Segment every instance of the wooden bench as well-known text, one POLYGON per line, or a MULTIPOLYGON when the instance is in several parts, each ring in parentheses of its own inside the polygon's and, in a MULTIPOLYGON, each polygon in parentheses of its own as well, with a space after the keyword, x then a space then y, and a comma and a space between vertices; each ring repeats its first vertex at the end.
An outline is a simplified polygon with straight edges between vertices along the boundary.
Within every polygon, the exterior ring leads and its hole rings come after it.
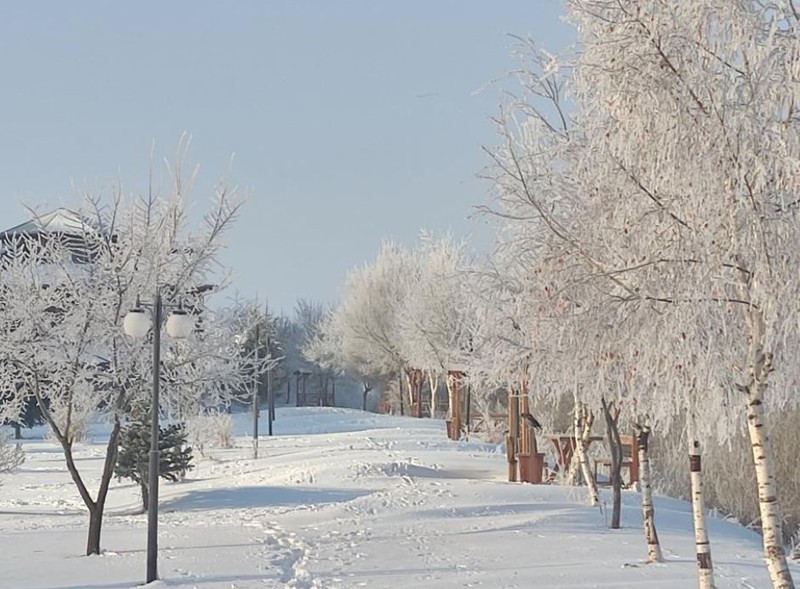
MULTIPOLYGON (((636 437, 632 435, 621 435, 620 439, 622 447, 622 469, 628 468, 628 480, 627 485, 631 486, 639 480, 639 463, 636 437)), ((598 480, 598 471, 601 466, 608 469, 610 480, 610 475, 612 463, 612 459, 609 455, 608 457, 599 457, 594 460, 594 476, 596 483, 598 480)), ((623 484, 625 480, 623 476, 623 484)))
POLYGON ((507 413, 496 413, 492 412, 486 417, 480 414, 473 413, 470 418, 469 430, 473 432, 503 432, 507 429, 508 417, 507 413))

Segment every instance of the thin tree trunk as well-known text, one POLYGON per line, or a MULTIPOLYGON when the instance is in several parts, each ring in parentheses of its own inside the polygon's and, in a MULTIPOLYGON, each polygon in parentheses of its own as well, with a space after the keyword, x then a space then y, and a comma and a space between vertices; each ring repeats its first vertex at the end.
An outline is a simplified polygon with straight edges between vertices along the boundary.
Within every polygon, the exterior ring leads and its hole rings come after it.
POLYGON ((99 546, 100 522, 96 521, 98 517, 102 518, 102 510, 98 510, 96 505, 84 483, 75 463, 72 451, 72 443, 62 438, 60 441, 64 452, 67 468, 73 481, 76 485, 82 499, 90 514, 90 520, 89 539, 87 543, 87 555, 94 554, 99 554, 100 549, 99 546))
POLYGON ((105 504, 117 459, 119 438, 121 430, 121 424, 118 417, 115 417, 114 424, 107 446, 105 459, 96 501, 93 502, 92 506, 88 505, 90 516, 89 533, 87 543, 87 555, 100 553, 100 538, 105 504))
POLYGON ((770 441, 765 429, 763 405, 759 394, 749 397, 747 421, 756 474, 764 553, 766 563, 774 589, 794 589, 795 586, 788 566, 786 555, 782 540, 782 523, 770 441))
POLYGON ((584 403, 577 403, 575 408, 574 433, 576 440, 576 452, 577 458, 583 477, 586 482, 588 498, 591 506, 596 506, 599 502, 599 493, 597 484, 592 473, 588 457, 588 450, 591 439, 591 431, 594 419, 594 415, 584 403))
POLYGON ((469 437, 471 426, 471 386, 472 385, 468 384, 466 394, 466 409, 465 424, 466 440, 469 441, 469 437))
POLYGON ((747 425, 754 461, 754 465, 757 483, 762 532, 764 555, 771 581, 774 589, 794 589, 794 584, 788 565, 782 537, 782 521, 770 441, 766 431, 764 416, 763 397, 767 378, 772 369, 772 356, 763 352, 764 322, 761 312, 757 310, 750 310, 747 317, 747 326, 750 333, 750 348, 748 352, 748 365, 750 382, 747 387, 747 425))
POLYGON ((439 381, 438 374, 434 371, 428 371, 428 376, 430 391, 430 418, 435 420, 436 416, 436 403, 439 381))
POLYGON ((612 508, 611 529, 619 529, 621 520, 621 489, 622 481, 621 477, 622 457, 622 453, 621 442, 618 427, 619 410, 614 406, 614 402, 607 403, 605 398, 601 398, 601 402, 607 429, 607 436, 612 463, 610 469, 610 481, 612 489, 612 508))
POLYGON ((401 367, 398 379, 399 403, 399 410, 401 416, 405 414, 404 407, 403 375, 404 371, 401 367))
POLYGON ((122 424, 117 419, 111 433, 107 447, 102 476, 96 500, 93 500, 77 468, 72 451, 72 443, 61 437, 61 443, 64 453, 68 470, 90 514, 89 534, 87 544, 87 555, 100 553, 100 534, 104 507, 117 458, 119 436, 122 424))
POLYGON ((86 555, 100 554, 100 542, 103 513, 103 506, 95 504, 89 508, 90 519, 86 551, 86 555))
POLYGON ((408 388, 408 395, 409 415, 414 417, 414 394, 413 390, 414 388, 412 380, 412 376, 411 371, 405 371, 404 375, 406 379, 406 383, 408 388))
POLYGON ((578 405, 576 404, 573 414, 573 434, 574 442, 572 450, 573 450, 566 474, 566 484, 572 486, 580 485, 580 480, 583 475, 581 460, 581 453, 585 454, 585 449, 581 447, 581 439, 583 430, 582 425, 578 423, 578 405))
POLYGON ((362 392, 363 396, 362 401, 362 410, 367 412, 367 400, 369 392, 372 390, 372 386, 367 382, 362 382, 362 392))
POLYGON ((698 573, 698 582, 700 589, 715 589, 713 569, 710 544, 707 530, 705 512, 703 501, 701 460, 700 443, 695 439, 691 444, 690 453, 690 471, 691 493, 695 538, 698 573))
POLYGON ((639 463, 639 479, 641 490, 641 500, 644 532, 647 544, 647 563, 664 562, 657 533, 655 521, 655 512, 652 497, 651 474, 649 455, 649 438, 651 430, 648 424, 635 426, 637 437, 637 448, 639 463))
POLYGON ((142 513, 146 513, 149 507, 149 493, 146 478, 147 473, 144 473, 144 477, 142 479, 139 484, 141 493, 142 505, 142 513))

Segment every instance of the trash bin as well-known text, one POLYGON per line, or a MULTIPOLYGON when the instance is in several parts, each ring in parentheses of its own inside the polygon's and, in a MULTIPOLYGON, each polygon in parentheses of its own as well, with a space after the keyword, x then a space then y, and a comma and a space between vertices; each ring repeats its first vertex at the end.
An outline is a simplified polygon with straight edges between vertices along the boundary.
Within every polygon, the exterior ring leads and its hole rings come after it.
POLYGON ((536 484, 541 484, 543 480, 544 454, 540 453, 528 454, 530 453, 518 453, 517 457, 519 466, 520 481, 536 484))

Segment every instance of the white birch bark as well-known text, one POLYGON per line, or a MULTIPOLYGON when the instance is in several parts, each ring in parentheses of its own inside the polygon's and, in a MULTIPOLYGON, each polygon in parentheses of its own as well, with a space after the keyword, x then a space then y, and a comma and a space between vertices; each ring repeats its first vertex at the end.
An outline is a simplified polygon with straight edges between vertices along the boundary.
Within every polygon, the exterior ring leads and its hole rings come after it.
POLYGON ((438 372, 437 374, 434 370, 427 371, 430 390, 430 411, 429 415, 431 419, 436 419, 436 398, 438 390, 439 380, 438 372))
POLYGON ((663 558, 655 524, 655 511, 652 496, 651 471, 649 457, 649 438, 651 430, 647 424, 640 426, 635 426, 637 437, 637 448, 639 463, 639 481, 641 489, 641 500, 644 532, 647 544, 647 563, 663 562, 663 558))
POLYGON ((762 532, 764 555, 767 567, 774 589, 794 589, 795 586, 789 570, 782 537, 782 521, 770 441, 766 431, 763 398, 767 378, 772 369, 772 359, 770 355, 764 354, 762 346, 764 327, 763 316, 759 310, 751 310, 748 314, 747 323, 750 333, 750 346, 748 359, 750 380, 747 387, 747 423, 755 467, 762 532))
POLYGON ((774 589, 794 589, 795 586, 788 566, 785 550, 782 541, 782 528, 781 515, 777 495, 777 489, 769 439, 764 429, 764 412, 760 395, 755 395, 748 400, 748 428, 754 460, 758 490, 759 507, 761 518, 765 561, 774 589))
POLYGON ((413 392, 414 389, 411 372, 409 371, 404 371, 403 374, 406 380, 408 392, 409 415, 414 416, 413 413, 414 393, 413 392))
POLYGON ((588 449, 591 439, 591 431, 594 419, 594 415, 584 403, 577 403, 575 408, 574 427, 574 433, 576 440, 576 454, 578 463, 587 486, 587 496, 591 506, 596 506, 599 502, 599 491, 591 469, 588 457, 588 449))
POLYGON ((703 498, 700 445, 698 441, 692 440, 690 448, 690 472, 691 494, 698 574, 698 584, 700 589, 715 589, 713 569, 710 544, 708 536, 703 498))

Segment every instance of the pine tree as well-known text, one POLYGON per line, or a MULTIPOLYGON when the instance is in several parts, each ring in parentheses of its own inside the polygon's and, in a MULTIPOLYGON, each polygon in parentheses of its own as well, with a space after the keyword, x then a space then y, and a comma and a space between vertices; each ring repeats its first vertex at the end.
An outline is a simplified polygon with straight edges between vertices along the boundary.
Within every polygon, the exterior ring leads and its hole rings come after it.
MULTIPOLYGON (((150 442, 150 425, 149 412, 135 409, 131 423, 121 432, 115 473, 116 479, 129 479, 139 484, 141 493, 143 510, 147 510, 149 504, 148 477, 150 442)), ((192 449, 187 443, 187 434, 183 424, 171 424, 159 429, 159 473, 161 478, 174 482, 183 480, 187 472, 194 467, 192 449)))

